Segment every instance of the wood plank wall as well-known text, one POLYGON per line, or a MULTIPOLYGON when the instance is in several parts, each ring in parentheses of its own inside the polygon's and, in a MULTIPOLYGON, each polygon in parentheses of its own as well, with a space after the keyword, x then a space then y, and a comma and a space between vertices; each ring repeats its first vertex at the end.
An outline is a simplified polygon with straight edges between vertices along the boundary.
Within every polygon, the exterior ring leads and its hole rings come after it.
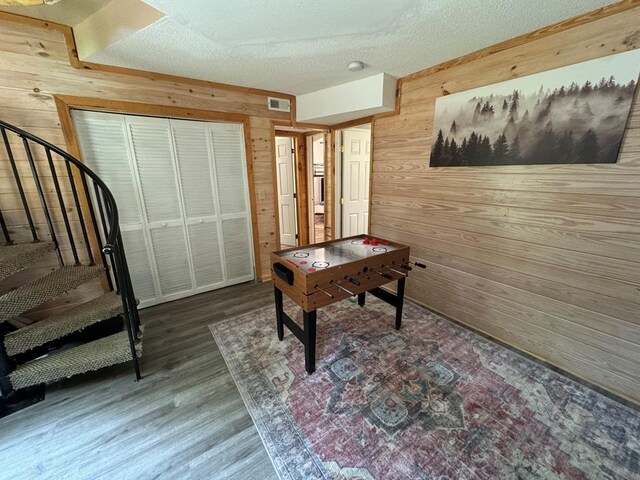
POLYGON ((453 93, 640 47, 640 6, 623 12, 488 55, 425 75, 414 75, 401 81, 399 113, 374 120, 374 152, 372 190, 372 234, 410 244, 413 256, 428 264, 427 271, 413 270, 406 295, 432 309, 490 335, 635 402, 640 402, 640 102, 637 95, 618 164, 612 165, 572 165, 459 168, 428 168, 435 100, 447 92, 453 93))
POLYGON ((325 240, 333 240, 335 216, 334 217, 335 203, 334 199, 335 197, 335 132, 332 128, 330 131, 324 134, 325 154, 325 192, 324 215, 324 224, 325 240))
MULTIPOLYGON (((64 35, 58 30, 39 26, 19 23, 0 18, 0 118, 67 150, 53 96, 58 95, 71 95, 241 114, 250 116, 250 138, 253 162, 253 175, 257 196, 257 220, 262 277, 269 278, 269 253, 275 244, 276 234, 271 158, 271 120, 290 120, 289 114, 269 111, 265 95, 212 87, 165 79, 72 68, 64 35)), ((3 146, 0 150, 0 205, 15 241, 30 241, 30 236, 3 146)), ((55 309, 62 303, 73 304, 94 296, 99 283, 89 284, 54 302, 47 304, 46 308, 55 309)), ((40 236, 48 239, 45 221, 37 199, 35 187, 30 181, 25 184, 40 236)), ((52 255, 51 260, 38 265, 39 271, 26 271, 19 277, 12 279, 14 283, 51 269, 56 261, 52 255)), ((20 172, 28 176, 29 168, 20 143, 16 140, 15 151, 20 172)), ((50 177, 43 180, 51 202, 56 199, 50 177)), ((73 205, 68 189, 65 193, 67 205, 73 205)), ((47 161, 42 153, 35 156, 39 162, 47 161)), ((2 284, 3 289, 10 288, 14 284, 2 284)), ((53 221, 62 222, 57 213, 53 221)), ((79 230, 77 223, 73 228, 79 230)))

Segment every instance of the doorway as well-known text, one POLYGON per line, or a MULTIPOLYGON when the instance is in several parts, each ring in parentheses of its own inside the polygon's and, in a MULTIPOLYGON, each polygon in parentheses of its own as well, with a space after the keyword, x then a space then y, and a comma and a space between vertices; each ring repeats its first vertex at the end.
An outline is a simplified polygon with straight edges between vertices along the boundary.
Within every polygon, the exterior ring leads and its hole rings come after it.
POLYGON ((320 133, 309 137, 310 148, 309 149, 310 155, 308 161, 309 168, 310 202, 309 209, 311 222, 309 226, 310 232, 310 238, 313 238, 313 243, 321 242, 325 240, 325 223, 326 219, 325 212, 325 138, 324 134, 320 133))
POLYGON ((371 124, 336 130, 336 175, 335 180, 336 190, 336 233, 335 238, 340 238, 369 233, 369 201, 371 158, 371 124))
POLYGON ((276 136, 275 142, 276 146, 276 171, 278 203, 279 223, 279 231, 281 248, 285 248, 297 246, 299 236, 297 224, 297 205, 296 178, 295 157, 296 153, 294 137, 286 137, 276 136))
POLYGON ((295 127, 273 123, 273 164, 274 204, 277 227, 277 239, 280 248, 302 246, 319 242, 325 240, 325 189, 332 185, 324 185, 325 161, 328 157, 326 141, 328 130, 322 130, 314 126, 299 124, 295 127))

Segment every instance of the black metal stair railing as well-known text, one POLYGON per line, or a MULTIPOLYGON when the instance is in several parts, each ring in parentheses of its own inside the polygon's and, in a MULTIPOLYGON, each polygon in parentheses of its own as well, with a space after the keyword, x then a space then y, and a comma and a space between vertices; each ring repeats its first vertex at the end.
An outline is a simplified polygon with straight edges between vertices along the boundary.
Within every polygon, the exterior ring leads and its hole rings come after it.
MULTIPOLYGON (((127 330, 136 379, 140 379, 140 371, 135 347, 140 335, 140 323, 137 306, 120 231, 118 210, 113 194, 99 176, 76 158, 58 147, 21 129, 0 120, 0 134, 19 196, 23 213, 33 242, 41 242, 34 218, 34 208, 41 208, 50 241, 54 243, 59 264, 96 264, 91 242, 97 243, 100 261, 106 270, 106 280, 111 291, 116 289, 122 299, 125 323, 127 330), (29 178, 21 178, 16 157, 16 145, 12 146, 12 139, 22 148, 29 167, 29 178), (31 181, 36 190, 39 205, 32 206, 24 188, 31 181), (53 201, 48 200, 47 189, 44 179, 43 171, 51 176, 49 189, 53 190, 53 201), (56 228, 52 214, 56 209, 61 212, 63 228, 56 228), (74 233, 70 212, 74 212, 80 229, 79 233, 74 233), (61 249, 61 240, 68 241, 69 253, 61 249), (68 185, 72 198, 65 201, 65 189, 68 185), (36 161, 36 153, 44 153, 42 160, 36 161), (63 167, 63 175, 59 174, 56 164, 63 167), (86 212, 81 202, 84 196, 86 212), (79 248, 81 240, 85 248, 79 248)), ((11 245, 14 241, 11 236, 4 213, 0 209, 0 224, 6 245, 11 245)))

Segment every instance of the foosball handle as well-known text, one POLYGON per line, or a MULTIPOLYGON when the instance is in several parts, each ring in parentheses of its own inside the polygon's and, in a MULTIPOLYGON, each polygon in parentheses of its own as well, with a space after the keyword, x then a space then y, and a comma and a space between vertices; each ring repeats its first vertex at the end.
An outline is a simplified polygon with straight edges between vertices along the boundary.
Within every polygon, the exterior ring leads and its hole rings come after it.
POLYGON ((401 264, 401 268, 406 270, 408 271, 412 271, 412 267, 411 266, 407 264, 403 264, 402 266, 401 264))
POLYGON ((387 279, 392 280, 394 279, 392 275, 383 272, 379 272, 379 271, 375 273, 377 273, 381 275, 383 277, 387 279))
POLYGON ((361 283, 356 279, 351 277, 345 276, 345 279, 348 279, 349 282, 355 285, 359 286, 361 283))
POLYGON ((424 269, 428 268, 427 267, 425 264, 417 262, 412 263, 417 267, 424 269))

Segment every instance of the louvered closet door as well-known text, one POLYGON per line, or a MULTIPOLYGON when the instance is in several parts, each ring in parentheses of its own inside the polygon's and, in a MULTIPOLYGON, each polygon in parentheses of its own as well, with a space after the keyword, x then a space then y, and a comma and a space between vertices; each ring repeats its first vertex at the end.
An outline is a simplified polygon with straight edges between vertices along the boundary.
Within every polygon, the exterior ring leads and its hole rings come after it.
POLYGON ((124 116, 115 114, 74 110, 72 114, 78 135, 82 158, 85 164, 99 175, 112 191, 119 209, 120 226, 135 293, 142 305, 154 301, 157 295, 141 217, 141 207, 133 168, 124 116))
POLYGON ((218 123, 210 123, 209 126, 214 158, 214 172, 216 183, 223 243, 224 261, 228 284, 254 279, 252 248, 251 226, 243 132, 242 124, 218 123))
POLYGON ((204 291, 254 279, 253 252, 243 129, 240 124, 202 122, 76 111, 74 115, 84 160, 106 183, 114 193, 120 214, 122 234, 135 292, 143 307, 204 291))
POLYGON ((195 284, 198 292, 224 285, 226 275, 224 271, 220 224, 212 161, 212 149, 209 136, 209 128, 208 123, 170 119, 174 143, 186 225, 194 273, 195 284))
POLYGON ((191 261, 188 249, 177 176, 174 159, 174 150, 169 119, 126 116, 126 121, 133 153, 138 185, 142 200, 143 217, 146 222, 148 239, 151 247, 160 295, 165 301, 181 297, 194 291, 194 282, 192 276, 191 261))

